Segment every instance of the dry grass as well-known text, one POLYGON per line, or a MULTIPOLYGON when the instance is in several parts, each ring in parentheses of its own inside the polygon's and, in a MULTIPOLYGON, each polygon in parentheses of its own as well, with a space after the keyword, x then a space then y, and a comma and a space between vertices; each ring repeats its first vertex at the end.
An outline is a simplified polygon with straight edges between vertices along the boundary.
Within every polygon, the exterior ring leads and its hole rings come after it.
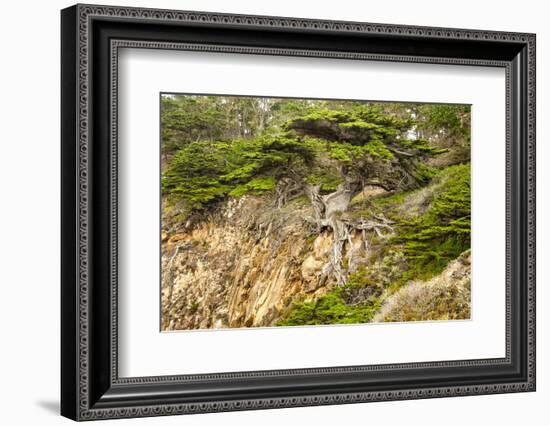
POLYGON ((374 317, 373 322, 398 322, 413 321, 469 319, 471 298, 470 287, 471 265, 471 255, 469 251, 464 253, 457 259, 449 264, 441 274, 427 281, 412 281, 387 298, 378 314, 374 317))

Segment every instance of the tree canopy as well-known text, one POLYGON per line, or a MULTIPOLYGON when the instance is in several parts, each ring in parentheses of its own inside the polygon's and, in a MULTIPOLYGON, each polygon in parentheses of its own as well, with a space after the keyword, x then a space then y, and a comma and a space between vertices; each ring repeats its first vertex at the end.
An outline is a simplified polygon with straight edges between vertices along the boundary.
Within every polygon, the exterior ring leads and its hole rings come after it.
POLYGON ((463 110, 462 106, 444 105, 389 104, 364 102, 205 96, 174 96, 162 96, 161 112, 162 128, 162 151, 167 161, 162 180, 163 193, 173 202, 182 202, 190 211, 202 209, 228 197, 237 197, 248 193, 261 194, 272 191, 279 193, 285 199, 309 193, 329 194, 341 188, 352 195, 366 185, 378 185, 388 190, 411 188, 425 181, 430 172, 421 160, 445 150, 420 135, 435 129, 453 134, 464 133, 468 123, 463 123, 463 110))

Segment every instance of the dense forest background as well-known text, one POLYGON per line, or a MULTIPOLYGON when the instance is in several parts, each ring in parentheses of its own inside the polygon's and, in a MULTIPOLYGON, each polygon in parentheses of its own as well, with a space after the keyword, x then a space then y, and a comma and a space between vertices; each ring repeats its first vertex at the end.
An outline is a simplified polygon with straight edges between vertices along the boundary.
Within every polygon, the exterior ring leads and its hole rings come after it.
POLYGON ((219 96, 163 95, 161 99, 162 213, 162 330, 201 328, 300 325, 470 318, 470 106, 463 105, 425 104, 219 96))

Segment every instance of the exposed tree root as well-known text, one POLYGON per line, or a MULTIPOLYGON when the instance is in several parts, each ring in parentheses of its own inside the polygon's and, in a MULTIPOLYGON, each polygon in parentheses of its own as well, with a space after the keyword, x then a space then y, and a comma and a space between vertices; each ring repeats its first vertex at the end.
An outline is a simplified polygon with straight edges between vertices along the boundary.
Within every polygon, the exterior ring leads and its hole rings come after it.
POLYGON ((353 197, 363 190, 363 185, 356 181, 346 181, 338 187, 336 191, 326 195, 320 195, 321 185, 310 185, 306 187, 306 193, 310 199, 314 210, 314 217, 305 219, 317 226, 318 233, 323 229, 328 228, 332 230, 333 242, 331 259, 322 269, 321 273, 324 282, 331 274, 339 287, 347 282, 349 271, 353 266, 354 254, 353 235, 355 231, 359 231, 362 239, 364 250, 368 251, 367 235, 373 232, 380 238, 385 238, 393 233, 392 222, 382 216, 374 215, 370 219, 362 218, 355 220, 345 218, 341 215, 347 210, 353 197), (347 268, 343 267, 343 259, 347 244, 347 268))
POLYGON ((303 194, 304 189, 302 184, 292 179, 284 179, 277 184, 275 191, 275 203, 277 208, 280 209, 287 203, 293 199, 303 194))

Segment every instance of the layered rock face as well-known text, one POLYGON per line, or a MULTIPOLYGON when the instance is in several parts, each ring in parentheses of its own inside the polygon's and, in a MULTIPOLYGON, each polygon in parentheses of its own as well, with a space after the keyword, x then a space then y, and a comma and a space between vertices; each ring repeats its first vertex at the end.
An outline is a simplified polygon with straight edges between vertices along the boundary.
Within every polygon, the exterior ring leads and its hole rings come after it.
POLYGON ((228 202, 214 214, 189 231, 181 230, 164 236, 162 259, 163 280, 162 295, 162 330, 237 327, 260 327, 273 325, 297 296, 312 298, 323 293, 326 287, 320 278, 320 271, 328 261, 332 245, 332 237, 328 232, 312 236, 303 217, 311 213, 311 206, 294 203, 286 208, 277 209, 267 205, 264 199, 247 196, 228 202))

